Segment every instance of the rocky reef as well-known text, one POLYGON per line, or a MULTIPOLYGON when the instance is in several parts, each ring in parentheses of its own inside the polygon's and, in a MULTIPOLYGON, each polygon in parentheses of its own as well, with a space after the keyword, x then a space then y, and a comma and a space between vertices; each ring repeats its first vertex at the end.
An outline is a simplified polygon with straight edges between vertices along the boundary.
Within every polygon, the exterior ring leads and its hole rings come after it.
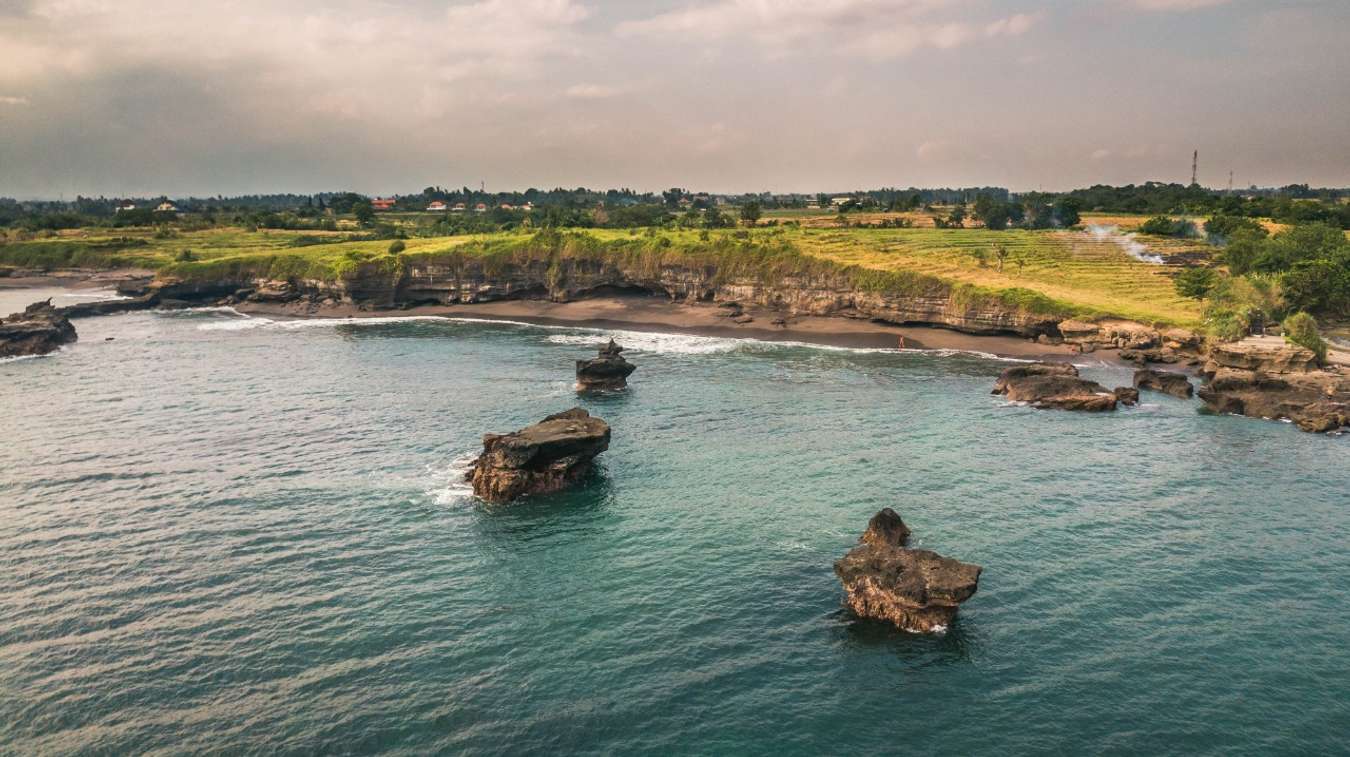
POLYGON ((1295 345, 1261 340, 1245 340, 1241 342, 1214 345, 1203 370, 1209 381, 1197 392, 1209 409, 1215 412, 1271 419, 1285 419, 1294 422, 1301 430, 1311 432, 1331 432, 1350 426, 1350 376, 1341 369, 1318 369, 1315 355, 1311 351, 1295 345))
POLYGON ((472 484, 475 495, 488 502, 505 503, 523 496, 557 492, 574 485, 592 470, 594 457, 608 449, 611 436, 610 425, 580 407, 546 417, 541 422, 509 434, 486 434, 483 439, 483 453, 472 464, 466 478, 472 484))
POLYGON ((845 592, 844 604, 857 616, 890 622, 902 630, 915 633, 941 632, 948 627, 960 604, 975 594, 982 567, 941 556, 928 550, 906 548, 910 531, 895 511, 887 507, 877 513, 870 521, 857 546, 834 564, 834 571, 841 581, 845 592))
POLYGON ((600 348, 596 358, 587 360, 577 360, 576 365, 577 389, 583 391, 607 390, 612 391, 624 389, 627 385, 627 377, 635 371, 636 367, 622 356, 623 349, 611 338, 607 344, 600 348))
POLYGON ((69 318, 48 299, 28 306, 24 311, 0 320, 0 358, 43 355, 55 351, 63 345, 77 340, 77 333, 69 318))
POLYGON ((1179 373, 1149 369, 1142 369, 1135 372, 1133 378, 1133 384, 1136 389, 1160 392, 1184 399, 1192 397, 1194 393, 1194 388, 1187 376, 1179 373))
POLYGON ((1039 409, 1058 409, 1091 412, 1115 411, 1118 401, 1117 394, 1098 383, 1080 378, 1076 367, 1066 363, 1034 363, 1004 369, 991 393, 1005 396, 1011 402, 1025 402, 1039 409))

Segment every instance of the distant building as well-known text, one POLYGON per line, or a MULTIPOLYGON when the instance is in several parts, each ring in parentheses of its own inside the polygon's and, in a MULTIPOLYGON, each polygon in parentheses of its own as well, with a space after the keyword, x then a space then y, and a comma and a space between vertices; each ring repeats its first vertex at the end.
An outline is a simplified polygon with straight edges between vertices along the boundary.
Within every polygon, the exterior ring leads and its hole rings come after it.
POLYGON ((438 201, 433 201, 427 206, 426 210, 429 212, 446 212, 449 207, 446 202, 437 200, 438 201))
POLYGON ((514 206, 509 203, 503 203, 499 206, 503 210, 514 210, 514 206))
POLYGON ((165 213, 174 213, 178 212, 178 209, 172 202, 166 201, 158 205, 155 210, 156 212, 165 213))
POLYGON ((841 196, 832 198, 831 201, 832 205, 836 207, 840 207, 855 201, 852 196, 841 196))
POLYGON ((521 206, 520 205, 520 209, 527 212, 532 211, 534 207, 533 203, 528 201, 521 206))
POLYGON ((481 202, 474 205, 474 212, 483 213, 487 211, 487 205, 481 202))
POLYGON ((396 204, 396 200, 392 198, 377 198, 371 201, 371 203, 373 210, 380 212, 386 212, 392 210, 396 204))
POLYGON ((452 212, 465 212, 467 208, 466 204, 462 202, 454 204, 451 208, 452 212))

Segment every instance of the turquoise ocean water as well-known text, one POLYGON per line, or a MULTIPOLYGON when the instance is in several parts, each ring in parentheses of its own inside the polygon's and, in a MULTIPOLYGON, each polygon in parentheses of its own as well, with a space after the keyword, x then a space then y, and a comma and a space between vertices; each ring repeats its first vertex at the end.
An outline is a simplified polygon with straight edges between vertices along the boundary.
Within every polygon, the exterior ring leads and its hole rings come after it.
MULTIPOLYGON (((639 368, 628 393, 577 400, 570 368, 612 332, 430 319, 283 322, 212 310, 79 320, 80 342, 54 356, 0 364, 0 753, 793 754, 864 752, 1200 754, 1345 753, 1350 710, 1350 440, 1301 433, 1288 424, 1197 414, 1197 403, 1146 393, 1142 407, 1100 417, 1029 410, 988 395, 1005 362, 977 355, 832 349, 671 335, 618 333, 639 368), (985 566, 980 588, 945 636, 917 638, 847 616, 832 568, 878 508, 899 510, 921 546, 985 566), (613 424, 613 443, 593 481, 569 494, 492 508, 473 501, 459 477, 485 431, 508 431, 579 403, 613 424)), ((1111 386, 1129 383, 1126 371, 1089 364, 1084 373, 1111 386)), ((0 313, 20 308, 34 293, 0 292, 0 313)))

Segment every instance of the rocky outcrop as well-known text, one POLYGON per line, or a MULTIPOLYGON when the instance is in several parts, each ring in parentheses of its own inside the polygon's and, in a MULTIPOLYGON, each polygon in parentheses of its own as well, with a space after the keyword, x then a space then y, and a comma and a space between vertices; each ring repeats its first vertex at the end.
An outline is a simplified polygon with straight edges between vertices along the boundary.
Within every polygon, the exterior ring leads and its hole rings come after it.
POLYGON ((915 633, 943 632, 948 627, 960 604, 970 598, 977 590, 981 567, 941 556, 931 551, 906 548, 910 531, 897 513, 887 507, 876 514, 869 523, 857 546, 834 564, 834 571, 843 584, 846 605, 856 616, 890 622, 902 630, 915 633))
POLYGON ((510 434, 486 434, 483 439, 484 449, 482 455, 474 461, 466 477, 472 484, 475 495, 489 502, 505 503, 523 496, 557 492, 575 484, 592 470, 594 458, 608 449, 611 435, 610 425, 579 407, 547 417, 543 421, 510 434))
POLYGON ((1058 409, 1091 412, 1115 411, 1118 402, 1116 394, 1097 383, 1079 378, 1078 368, 1066 363, 1035 363, 1007 368, 1000 376, 992 393, 1005 396, 1009 401, 1024 402, 1041 409, 1058 409))
POLYGON ((1350 377, 1340 369, 1316 369, 1316 358, 1310 351, 1298 346, 1263 340, 1245 340, 1235 343, 1214 345, 1205 369, 1209 381, 1197 392, 1208 408, 1214 412, 1293 421, 1301 430, 1311 432, 1331 432, 1350 426, 1350 377))
POLYGON ((1119 403, 1124 405, 1131 406, 1137 405, 1139 400, 1139 389, 1131 387, 1117 387, 1112 390, 1119 403))
POLYGON ((1184 399, 1192 397, 1194 393, 1194 387, 1186 376, 1178 373, 1147 369, 1142 369, 1134 372, 1133 383, 1135 388, 1140 389, 1160 392, 1184 399))
POLYGON ((1108 320, 1100 322, 1087 322, 1070 319, 1057 325, 1063 342, 1081 353, 1091 353, 1101 349, 1118 350, 1121 359, 1143 366, 1150 363, 1177 364, 1175 363, 1198 364, 1204 338, 1193 332, 1178 328, 1168 328, 1160 331, 1131 321, 1108 320))
POLYGON ((600 390, 613 391, 625 389, 627 377, 636 370, 636 366, 626 360, 622 355, 623 348, 611 338, 607 345, 600 348, 598 356, 593 359, 576 361, 577 389, 583 391, 591 391, 600 390))
POLYGON ((77 340, 77 333, 69 318, 51 304, 49 299, 28 306, 24 311, 0 320, 0 358, 43 355, 55 351, 63 345, 77 340))

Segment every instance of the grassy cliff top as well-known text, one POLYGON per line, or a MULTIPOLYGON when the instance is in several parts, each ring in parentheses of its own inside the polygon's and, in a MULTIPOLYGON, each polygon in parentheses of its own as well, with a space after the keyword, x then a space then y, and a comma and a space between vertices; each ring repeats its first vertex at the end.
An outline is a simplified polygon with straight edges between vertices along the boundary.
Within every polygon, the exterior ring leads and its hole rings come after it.
MULTIPOLYGON (((515 262, 528 258, 629 256, 631 262, 650 266, 679 262, 716 265, 730 275, 756 274, 766 278, 845 271, 857 287, 880 291, 937 293, 942 291, 967 299, 989 297, 1035 312, 1082 316, 1114 316, 1152 323, 1194 326, 1200 322, 1200 304, 1177 296, 1170 279, 1175 270, 1134 260, 1117 238, 1094 236, 1090 232, 921 228, 893 229, 779 227, 739 231, 658 230, 654 232, 598 229, 552 235, 521 231, 476 235, 406 239, 400 256, 389 255, 390 240, 353 241, 350 232, 280 231, 225 228, 165 233, 149 229, 93 229, 70 231, 51 238, 0 243, 0 265, 53 269, 62 267, 143 268, 188 278, 235 277, 338 279, 369 263, 392 266, 426 260, 472 257, 515 262), (1008 252, 1000 265, 996 251, 1001 245, 1008 252)), ((1136 240, 1158 252, 1206 250, 1200 243, 1140 236, 1136 240)))

